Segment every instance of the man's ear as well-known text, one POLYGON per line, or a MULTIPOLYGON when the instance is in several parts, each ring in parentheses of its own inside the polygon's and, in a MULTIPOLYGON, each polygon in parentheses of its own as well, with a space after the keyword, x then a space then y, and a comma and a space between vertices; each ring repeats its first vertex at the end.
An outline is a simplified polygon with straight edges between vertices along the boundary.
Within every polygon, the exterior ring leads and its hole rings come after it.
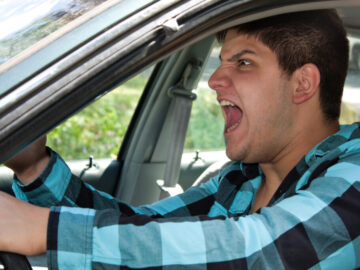
POLYGON ((319 90, 320 82, 320 72, 316 65, 311 63, 307 63, 301 67, 296 70, 293 75, 294 75, 293 79, 295 80, 295 85, 293 93, 293 101, 296 105, 304 102, 308 100, 314 96, 319 90))

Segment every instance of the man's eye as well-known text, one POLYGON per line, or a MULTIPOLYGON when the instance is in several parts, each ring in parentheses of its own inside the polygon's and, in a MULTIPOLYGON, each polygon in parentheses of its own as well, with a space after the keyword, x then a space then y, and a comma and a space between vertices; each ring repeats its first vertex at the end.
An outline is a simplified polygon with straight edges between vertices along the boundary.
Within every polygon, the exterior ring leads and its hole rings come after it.
POLYGON ((245 59, 240 59, 238 62, 239 66, 246 66, 251 64, 250 61, 249 61, 245 59))

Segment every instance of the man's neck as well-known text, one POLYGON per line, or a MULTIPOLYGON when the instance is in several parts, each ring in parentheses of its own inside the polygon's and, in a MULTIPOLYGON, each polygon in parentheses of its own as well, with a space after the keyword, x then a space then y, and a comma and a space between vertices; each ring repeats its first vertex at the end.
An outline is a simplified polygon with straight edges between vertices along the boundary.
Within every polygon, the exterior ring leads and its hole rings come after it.
POLYGON ((323 127, 316 126, 318 127, 303 129, 310 132, 298 132, 286 146, 271 162, 259 163, 264 175, 263 181, 257 193, 253 209, 253 212, 262 207, 267 205, 280 185, 287 175, 297 164, 301 159, 304 156, 317 144, 329 136, 337 132, 339 128, 338 123, 323 125, 323 127))

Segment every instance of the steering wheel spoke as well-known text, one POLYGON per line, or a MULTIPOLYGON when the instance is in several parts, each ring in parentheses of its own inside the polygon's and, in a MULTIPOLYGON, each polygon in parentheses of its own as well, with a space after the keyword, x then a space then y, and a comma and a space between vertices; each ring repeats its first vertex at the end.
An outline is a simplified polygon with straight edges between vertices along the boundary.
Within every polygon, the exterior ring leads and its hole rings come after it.
POLYGON ((7 252, 0 252, 0 261, 4 267, 5 270, 31 270, 32 268, 26 256, 18 254, 7 252))

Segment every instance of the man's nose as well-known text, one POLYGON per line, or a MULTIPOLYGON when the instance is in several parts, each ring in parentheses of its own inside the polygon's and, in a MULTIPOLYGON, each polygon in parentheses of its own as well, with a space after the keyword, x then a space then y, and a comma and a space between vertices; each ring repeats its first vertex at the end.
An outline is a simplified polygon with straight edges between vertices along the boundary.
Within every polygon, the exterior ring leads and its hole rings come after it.
POLYGON ((216 91, 221 90, 228 87, 230 83, 229 77, 228 76, 220 66, 219 68, 215 70, 215 71, 211 76, 208 82, 209 87, 214 90, 216 91))

